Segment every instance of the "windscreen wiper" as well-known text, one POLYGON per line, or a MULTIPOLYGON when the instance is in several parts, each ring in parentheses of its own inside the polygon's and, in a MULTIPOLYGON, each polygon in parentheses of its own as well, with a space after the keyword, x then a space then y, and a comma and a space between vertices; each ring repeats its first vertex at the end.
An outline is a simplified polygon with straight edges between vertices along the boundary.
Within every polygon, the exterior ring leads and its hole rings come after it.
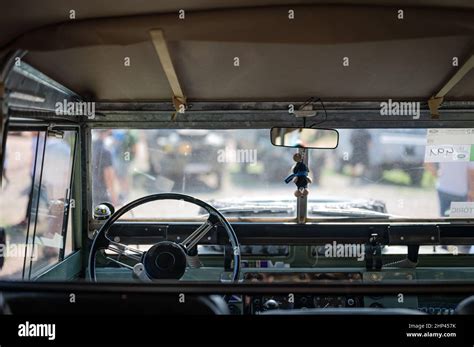
MULTIPOLYGON (((365 202, 343 201, 324 201, 310 202, 308 204, 308 214, 320 216, 360 218, 389 218, 394 216, 385 212, 385 205, 381 204, 376 201, 365 202)), ((294 216, 296 212, 296 203, 290 200, 280 201, 246 201, 242 200, 237 202, 228 202, 218 201, 214 202, 214 206, 223 214, 227 216, 248 217, 259 215, 277 215, 294 216)))
POLYGON ((293 215, 296 210, 296 206, 280 205, 274 205, 264 206, 257 204, 252 204, 250 205, 246 204, 244 205, 240 205, 218 208, 219 212, 227 216, 231 215, 242 216, 248 216, 265 214, 278 215, 293 215))
MULTIPOLYGON (((342 209, 340 208, 325 208, 311 207, 308 208, 308 215, 318 216, 360 218, 393 218, 393 215, 387 213, 357 208, 342 209)), ((231 207, 220 208, 219 211, 226 216, 247 216, 267 214, 268 215, 294 215, 296 210, 294 207, 284 206, 273 206, 269 207, 253 206, 235 206, 231 207)))
POLYGON ((308 210, 308 214, 312 215, 323 216, 337 217, 360 218, 364 219, 371 218, 392 218, 395 216, 388 213, 370 210, 362 208, 332 208, 324 207, 326 208, 321 208, 317 206, 309 206, 308 210))

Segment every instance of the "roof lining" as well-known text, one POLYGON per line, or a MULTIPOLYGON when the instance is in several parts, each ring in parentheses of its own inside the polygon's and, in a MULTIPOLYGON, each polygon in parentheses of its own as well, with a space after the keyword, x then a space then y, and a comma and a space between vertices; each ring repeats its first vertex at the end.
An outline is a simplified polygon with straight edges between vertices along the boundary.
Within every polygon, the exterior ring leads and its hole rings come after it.
MULTIPOLYGON (((192 43, 199 44, 205 42, 213 43, 210 48, 219 50, 231 43, 252 49, 248 44, 261 45, 306 45, 316 47, 321 45, 348 47, 352 44, 360 44, 360 50, 371 44, 381 48, 383 42, 397 45, 410 40, 423 43, 423 39, 448 38, 460 39, 464 47, 457 45, 445 46, 444 49, 457 48, 452 54, 464 54, 467 50, 472 51, 474 31, 473 11, 466 11, 411 8, 402 26, 396 19, 396 8, 380 6, 363 7, 351 6, 294 6, 297 20, 291 23, 286 17, 288 5, 268 8, 201 11, 188 14, 185 21, 180 21, 175 14, 165 14, 75 21, 39 29, 21 37, 9 48, 20 47, 31 51, 28 62, 42 70, 45 62, 66 60, 62 63, 78 63, 78 59, 67 61, 67 51, 74 50, 78 54, 86 55, 90 48, 104 49, 102 55, 108 55, 108 46, 129 50, 150 42, 149 30, 156 28, 164 31, 167 41, 180 49, 179 54, 192 43), (39 59, 41 53, 46 58, 39 59)), ((330 100, 334 96, 315 93, 308 86, 307 90, 288 88, 289 94, 272 93, 272 86, 259 83, 264 76, 256 76, 264 97, 255 93, 247 92, 244 83, 250 83, 241 78, 234 81, 229 73, 228 85, 213 85, 208 80, 204 86, 210 91, 204 94, 190 93, 188 89, 199 90, 201 81, 190 69, 194 68, 189 59, 182 63, 182 58, 177 54, 173 54, 177 59, 175 66, 180 75, 180 80, 187 87, 187 96, 196 100, 213 100, 212 87, 219 95, 219 88, 228 92, 227 96, 221 93, 216 100, 223 100, 230 96, 229 100, 270 100, 316 96, 330 100), (241 84, 236 93, 231 93, 234 82, 241 84), (298 94, 290 94, 294 90, 299 90, 298 94)), ((112 95, 108 97, 99 96, 99 101, 121 101, 130 100, 143 101, 166 100, 170 92, 164 94, 162 82, 150 81, 148 90, 157 90, 157 94, 138 95, 129 88, 119 97, 112 95)), ((119 74, 109 71, 109 84, 102 73, 95 87, 135 86, 142 81, 127 77, 125 72, 118 70, 119 74)), ((425 84, 423 92, 406 93, 398 96, 428 99, 445 74, 452 72, 441 69, 438 83, 433 77, 426 79, 432 82, 428 91, 425 84)), ((438 74, 436 69, 425 67, 437 59, 422 54, 423 62, 413 61, 413 68, 421 67, 425 74, 438 74)), ((396 93, 386 93, 379 95, 367 93, 365 100, 388 97, 397 98, 396 93)), ((76 90, 77 82, 70 84, 67 78, 62 83, 83 95, 84 89, 76 90)), ((335 100, 353 100, 350 95, 336 95, 335 100)), ((89 74, 88 84, 94 81, 94 71, 80 71, 89 74)), ((294 64, 291 54, 287 54, 289 64, 294 64)), ((419 88, 424 77, 417 76, 419 88)), ((369 76, 368 81, 382 83, 369 76)), ((432 51, 439 54, 440 45, 432 51)), ((142 55, 150 48, 143 46, 142 55)), ((146 62, 151 67, 151 55, 146 62)), ((208 70, 214 74, 218 75, 220 71, 208 70)), ((166 75, 160 75, 160 80, 166 80, 166 75)), ((249 76, 256 71, 246 70, 249 76)), ((260 53, 260 64, 265 57, 260 53)), ((383 62, 374 62, 384 68, 383 62)), ((471 91, 468 100, 474 99, 471 91)), ((59 74, 52 78, 68 76, 59 74)), ((407 64, 406 59, 398 64, 407 64)), ((314 63, 317 68, 325 67, 314 63)), ((301 67, 296 66, 297 70, 301 73, 301 67)), ((201 74, 201 78, 206 79, 205 74, 201 74)), ((356 99, 361 97, 355 92, 356 99)), ((340 87, 344 87, 342 78, 340 87)), ((100 72, 99 65, 95 72, 100 72)), ((142 75, 149 72, 142 70, 142 75)), ((301 83, 309 82, 303 79, 301 83)))
POLYGON ((314 6, 300 5, 294 6, 298 20, 290 21, 286 18, 288 6, 280 6, 256 9, 252 8, 225 10, 200 11, 188 15, 185 20, 181 20, 174 14, 163 14, 125 17, 78 20, 51 25, 34 30, 22 35, 4 49, 18 48, 38 51, 100 45, 129 45, 149 40, 148 32, 152 29, 163 29, 168 41, 197 41, 318 44, 330 44, 379 41, 464 35, 474 32, 474 11, 467 11, 412 8, 401 26, 396 17, 397 7, 374 6, 368 7, 335 5, 325 6, 320 5, 314 6), (339 25, 334 24, 334 17, 339 21, 339 25))

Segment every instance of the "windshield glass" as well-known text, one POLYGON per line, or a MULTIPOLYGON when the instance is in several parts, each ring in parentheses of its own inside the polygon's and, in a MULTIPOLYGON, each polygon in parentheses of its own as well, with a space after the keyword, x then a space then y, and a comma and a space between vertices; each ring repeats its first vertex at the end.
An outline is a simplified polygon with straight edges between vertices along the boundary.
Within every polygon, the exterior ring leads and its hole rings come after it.
MULTIPOLYGON (((93 206, 105 201, 112 202, 116 207, 147 194, 163 192, 177 192, 191 195, 211 203, 228 217, 243 218, 296 218, 296 187, 293 181, 285 182, 295 164, 293 156, 298 149, 277 147, 271 145, 269 129, 221 130, 190 129, 130 130, 116 129, 112 130, 94 129, 92 133, 93 206)), ((472 200, 474 189, 474 168, 471 150, 474 136, 469 129, 339 129, 339 146, 335 149, 311 149, 306 152, 311 182, 308 186, 308 218, 359 218, 364 219, 405 218, 419 219, 456 218, 473 218, 472 200)), ((163 201, 142 206, 128 214, 126 218, 196 218, 204 212, 180 202, 163 201)))

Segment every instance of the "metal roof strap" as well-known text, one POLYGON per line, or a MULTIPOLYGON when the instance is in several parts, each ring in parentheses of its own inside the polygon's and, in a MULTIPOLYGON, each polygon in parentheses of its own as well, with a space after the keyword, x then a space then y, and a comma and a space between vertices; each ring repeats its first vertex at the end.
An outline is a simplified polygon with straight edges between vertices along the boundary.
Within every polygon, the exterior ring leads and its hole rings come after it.
POLYGON ((173 93, 172 101, 175 108, 176 112, 174 112, 171 119, 176 120, 177 113, 184 113, 186 106, 186 98, 181 87, 179 83, 178 77, 174 68, 173 64, 167 44, 164 35, 163 30, 159 29, 153 29, 149 32, 153 43, 168 81, 173 93))
POLYGON ((446 94, 474 67, 474 53, 448 81, 441 89, 437 94, 433 96, 428 100, 428 104, 432 118, 439 118, 439 108, 443 101, 446 94))

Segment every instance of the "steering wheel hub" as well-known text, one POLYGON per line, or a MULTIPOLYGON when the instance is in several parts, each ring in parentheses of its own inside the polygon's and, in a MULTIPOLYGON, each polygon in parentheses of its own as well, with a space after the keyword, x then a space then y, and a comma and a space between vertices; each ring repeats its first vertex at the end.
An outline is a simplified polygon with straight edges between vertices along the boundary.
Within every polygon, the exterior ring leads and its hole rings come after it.
POLYGON ((164 252, 159 254, 156 260, 156 264, 159 269, 162 270, 167 270, 173 267, 175 263, 175 258, 173 254, 169 252, 164 252))
POLYGON ((162 241, 151 247, 144 255, 143 262, 145 270, 148 276, 153 279, 180 279, 184 274, 186 267, 186 255, 182 247, 175 243, 170 241, 162 241))

